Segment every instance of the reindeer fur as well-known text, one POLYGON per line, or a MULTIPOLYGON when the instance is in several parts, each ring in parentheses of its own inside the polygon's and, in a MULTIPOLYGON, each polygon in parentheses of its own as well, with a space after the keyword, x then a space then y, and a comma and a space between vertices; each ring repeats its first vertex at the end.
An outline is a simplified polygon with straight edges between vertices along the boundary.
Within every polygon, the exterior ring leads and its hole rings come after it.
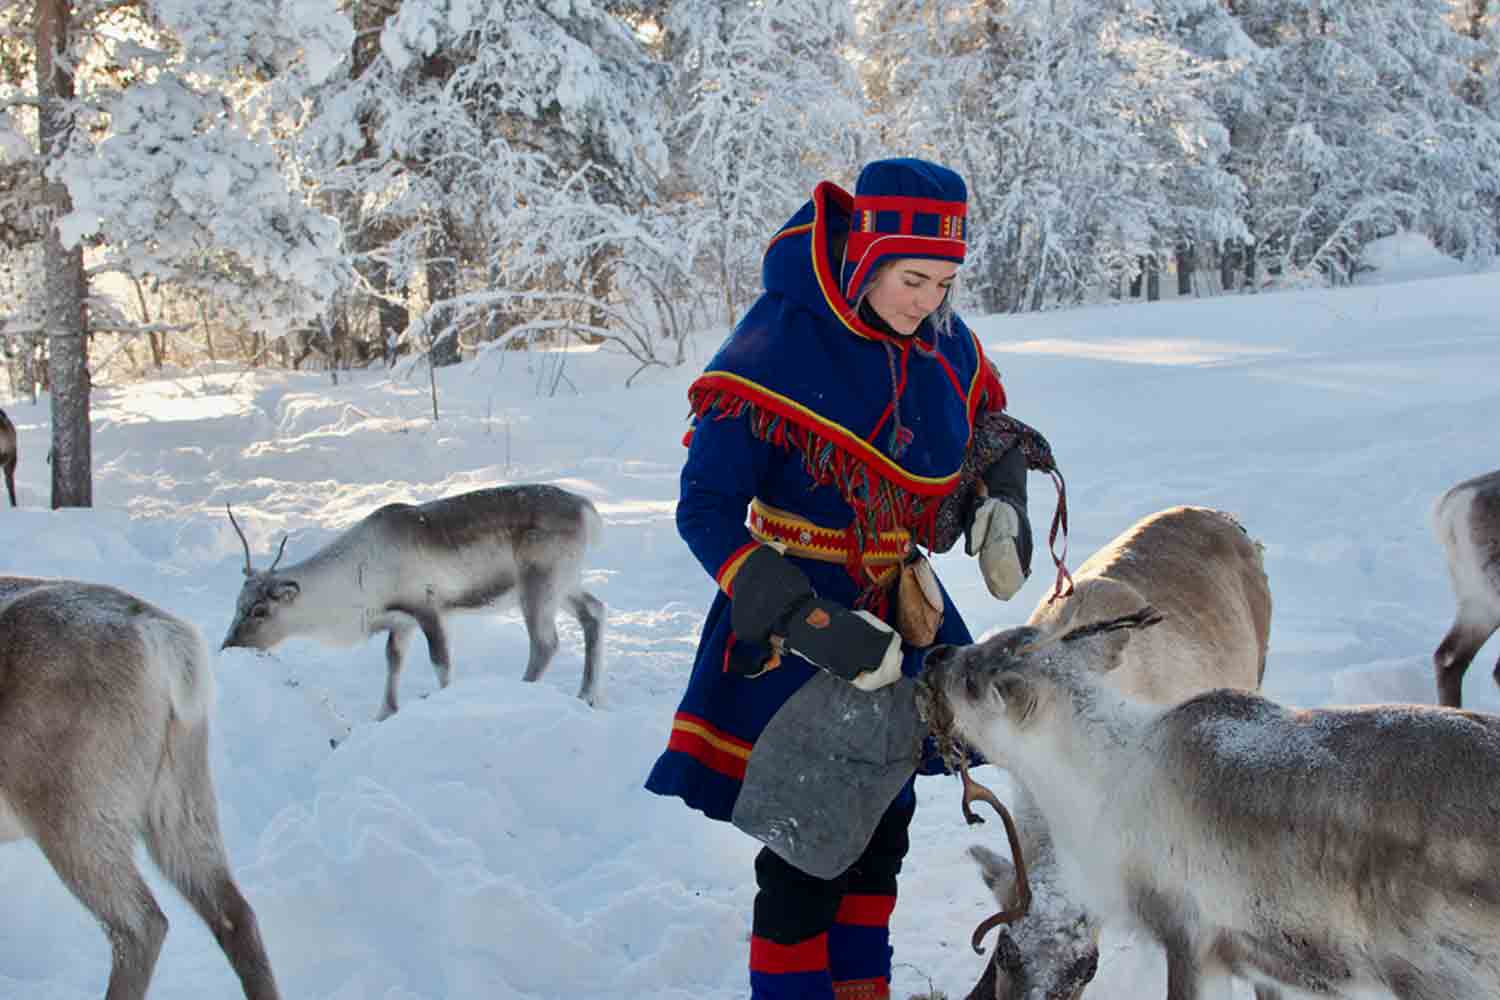
POLYGON ((940 651, 930 681, 947 696, 960 734, 983 751, 1000 755, 1037 805, 1060 851, 1070 856, 1067 891, 1104 922, 1143 930, 1167 949, 1167 1000, 1197 1000, 1239 978, 1264 987, 1338 998, 1386 992, 1402 1000, 1452 1000, 1500 996, 1500 849, 1493 832, 1500 809, 1500 718, 1429 706, 1396 705, 1302 711, 1285 708, 1253 693, 1221 688, 1164 708, 1122 693, 1104 680, 1134 638, 1120 631, 1025 650, 1040 634, 1025 628, 1004 632, 978 646, 940 651))
MULTIPOLYGON (((1433 655, 1439 703, 1458 708, 1462 703, 1462 681, 1471 661, 1500 625, 1500 470, 1457 484, 1439 497, 1432 510, 1432 527, 1442 547, 1457 603, 1456 619, 1433 655)), ((1500 683, 1500 662, 1496 662, 1495 679, 1500 683)))
POLYGON ((17 506, 17 498, 15 488, 15 472, 18 455, 16 428, 4 411, 0 409, 0 471, 3 475, 11 508, 17 506))
POLYGON ((208 730, 213 700, 213 674, 201 637, 191 625, 127 593, 109 587, 71 581, 0 577, 0 794, 0 840, 33 839, 67 887, 100 920, 114 956, 105 1000, 144 999, 168 924, 136 866, 133 848, 140 837, 157 866, 207 923, 252 1000, 276 1000, 278 995, 253 911, 234 883, 221 837, 209 764, 208 730))
MULTIPOLYGON (((1061 599, 1042 598, 1027 623, 1051 640, 1071 630, 1121 616, 1150 605, 1163 612, 1164 622, 1134 636, 1102 682, 1141 701, 1167 705, 1213 687, 1258 688, 1264 672, 1269 637, 1271 598, 1258 545, 1229 514, 1202 507, 1178 506, 1147 515, 1095 552, 1074 574, 1074 592, 1061 599)), ((1013 803, 1034 896, 1029 912, 1002 932, 1001 941, 985 973, 988 981, 969 995, 975 1000, 1074 1000, 1098 970, 1099 922, 1063 889, 1062 867, 1072 862, 1054 849, 1045 818, 1022 786, 1013 803)), ((1011 863, 978 844, 971 851, 1003 909, 1016 904, 1008 893, 1015 882, 1011 863)))
POLYGON ((580 587, 583 553, 598 539, 603 525, 588 499, 549 485, 521 485, 472 491, 420 505, 392 504, 379 508, 304 561, 282 569, 253 570, 246 543, 246 577, 224 645, 266 650, 298 634, 336 645, 352 645, 373 634, 386 631, 387 680, 379 719, 398 711, 397 687, 407 645, 414 630, 422 630, 440 686, 449 685, 451 660, 443 619, 448 613, 483 610, 513 593, 517 594, 531 644, 524 680, 539 680, 559 646, 554 617, 563 605, 583 626, 586 658, 579 697, 592 705, 600 698, 604 604, 580 587))

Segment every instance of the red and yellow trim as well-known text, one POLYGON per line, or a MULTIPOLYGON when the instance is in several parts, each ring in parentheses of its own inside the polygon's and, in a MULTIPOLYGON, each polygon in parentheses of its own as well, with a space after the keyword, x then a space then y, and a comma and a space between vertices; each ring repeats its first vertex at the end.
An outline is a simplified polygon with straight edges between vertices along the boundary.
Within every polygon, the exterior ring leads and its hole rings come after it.
MULTIPOLYGON (((927 497, 946 497, 958 479, 960 470, 938 477, 919 476, 908 472, 878 449, 845 426, 825 418, 808 408, 747 378, 725 371, 708 371, 693 382, 689 397, 698 398, 720 391, 763 408, 799 426, 865 464, 887 481, 911 494, 927 497)), ((977 400, 969 399, 970 434, 977 400)))
POLYGON ((715 574, 715 579, 722 591, 728 596, 733 597, 732 590, 734 578, 745 561, 754 550, 759 547, 758 543, 753 541, 744 544, 730 555, 715 574))
POLYGON ((981 405, 986 403, 986 396, 990 397, 987 402, 985 410, 1004 410, 1008 402, 1001 379, 984 354, 981 343, 977 335, 970 331, 970 335, 976 358, 975 370, 965 397, 968 405, 968 415, 971 438, 973 426, 981 405))
POLYGON ((765 252, 769 253, 770 249, 778 242, 784 238, 810 231, 813 227, 813 222, 800 225, 788 227, 775 234, 768 243, 765 252))
MULTIPOLYGON (((866 323, 858 317, 856 309, 844 296, 837 276, 830 271, 827 229, 827 203, 831 201, 846 212, 852 212, 853 196, 829 180, 818 184, 813 193, 814 218, 810 226, 810 248, 812 269, 820 290, 831 311, 848 330, 865 339, 894 343, 900 346, 905 338, 884 333, 866 323)), ((805 228, 799 225, 799 232, 805 228)))
POLYGON ((668 750, 687 754, 706 767, 737 781, 743 781, 752 745, 715 727, 700 717, 679 711, 674 718, 668 744, 668 750))
MULTIPOLYGON (((757 498, 752 500, 749 510, 748 527, 752 536, 762 543, 778 543, 788 555, 831 563, 848 564, 852 555, 858 555, 868 571, 877 567, 887 570, 894 569, 910 552, 913 544, 910 531, 903 529, 880 531, 876 537, 865 539, 865 547, 862 552, 856 549, 848 529, 824 528, 797 515, 766 504, 757 498)), ((873 578, 883 577, 885 573, 869 572, 873 578)))
POLYGON ((832 985, 835 1000, 888 1000, 891 996, 889 982, 883 977, 867 979, 835 981, 832 985))

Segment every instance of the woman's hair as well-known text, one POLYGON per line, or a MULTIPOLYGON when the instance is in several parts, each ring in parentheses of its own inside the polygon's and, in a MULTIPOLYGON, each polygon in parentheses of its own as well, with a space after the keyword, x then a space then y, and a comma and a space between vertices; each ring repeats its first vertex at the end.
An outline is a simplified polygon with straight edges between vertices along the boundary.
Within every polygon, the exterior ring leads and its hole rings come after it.
MULTIPOLYGON (((952 303, 959 279, 956 272, 941 304, 929 317, 936 332, 940 335, 947 335, 952 332, 954 314, 952 303)), ((899 258, 882 261, 877 266, 863 286, 858 296, 852 304, 857 312, 862 308, 872 289, 889 269, 899 258)))

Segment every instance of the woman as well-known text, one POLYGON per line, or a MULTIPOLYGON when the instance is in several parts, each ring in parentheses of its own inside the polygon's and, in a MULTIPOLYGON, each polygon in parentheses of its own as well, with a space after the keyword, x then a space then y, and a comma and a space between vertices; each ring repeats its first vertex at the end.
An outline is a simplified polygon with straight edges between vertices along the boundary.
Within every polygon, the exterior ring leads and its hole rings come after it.
MULTIPOLYGON (((646 782, 651 792, 678 796, 713 819, 730 820, 755 743, 773 715, 821 668, 869 692, 918 673, 928 645, 973 641, 949 598, 940 589, 942 624, 914 645, 892 631, 896 580, 919 546, 933 547, 940 503, 955 492, 976 417, 1005 407, 1005 392, 976 339, 950 309, 951 290, 965 253, 966 186, 957 173, 924 160, 873 161, 860 173, 854 196, 826 181, 772 240, 764 259, 765 291, 689 391, 694 415, 676 518, 681 536, 719 585, 668 745, 646 782)), ((909 777, 890 803, 875 803, 878 822, 854 865, 831 879, 808 874, 768 848, 758 855, 750 960, 752 998, 767 1000, 889 996, 891 960, 888 926, 915 801, 909 777)), ((1025 461, 1017 449, 981 472, 989 497, 967 513, 992 591, 1006 599, 1025 581, 1031 539, 1025 513, 1025 461)))

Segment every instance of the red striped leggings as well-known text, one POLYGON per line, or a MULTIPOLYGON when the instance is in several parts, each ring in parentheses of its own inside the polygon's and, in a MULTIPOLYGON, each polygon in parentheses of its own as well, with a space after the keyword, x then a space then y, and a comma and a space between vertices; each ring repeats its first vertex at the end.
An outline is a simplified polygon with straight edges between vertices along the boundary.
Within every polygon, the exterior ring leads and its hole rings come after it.
POLYGON ((761 851, 755 862, 758 891, 755 901, 750 957, 751 1000, 885 1000, 889 997, 892 951, 889 941, 889 919, 896 902, 897 878, 909 846, 908 829, 915 807, 914 793, 909 783, 884 814, 863 854, 844 874, 826 881, 796 869, 767 848, 761 851))

